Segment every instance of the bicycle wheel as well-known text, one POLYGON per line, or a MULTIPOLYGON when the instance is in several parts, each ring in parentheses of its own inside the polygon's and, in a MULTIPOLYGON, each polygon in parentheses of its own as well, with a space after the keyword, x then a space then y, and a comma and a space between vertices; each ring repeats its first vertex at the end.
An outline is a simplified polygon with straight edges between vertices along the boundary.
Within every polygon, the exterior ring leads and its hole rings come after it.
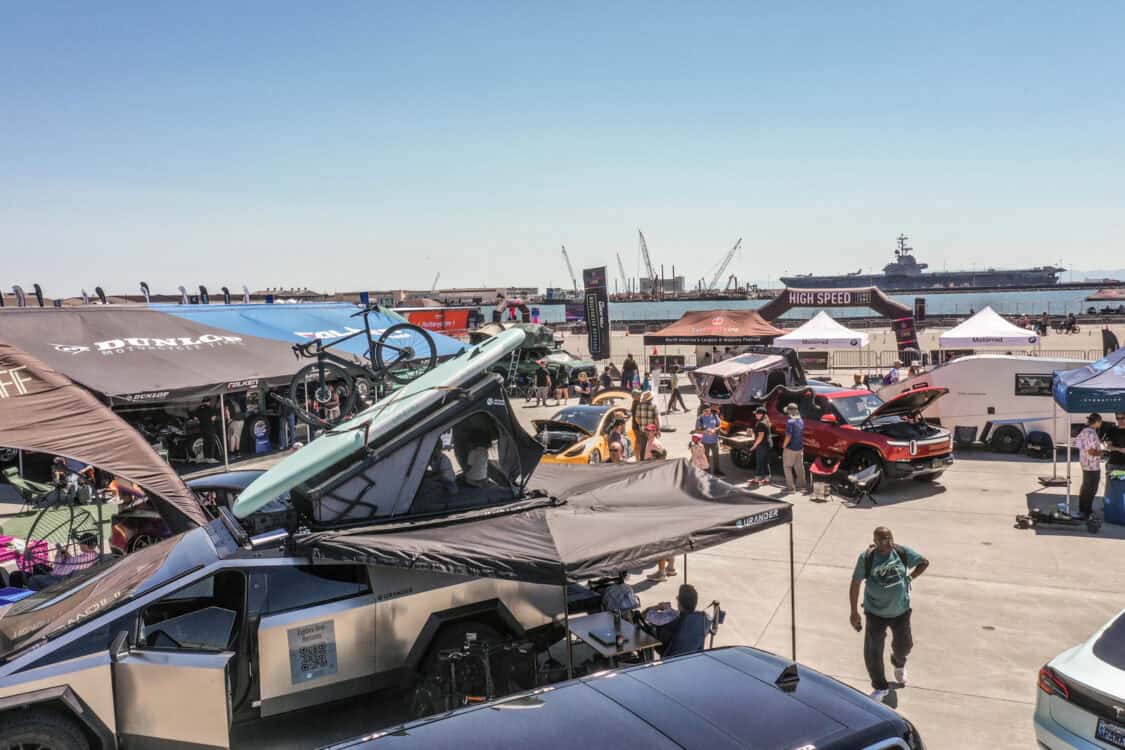
POLYGON ((322 422, 334 426, 353 414, 357 398, 354 380, 348 371, 336 364, 326 361, 311 363, 299 369, 291 381, 289 392, 290 400, 299 407, 295 412, 301 420, 313 426, 321 426, 322 422), (339 399, 337 414, 336 399, 339 399))
POLYGON ((437 357, 435 344, 429 332, 422 328, 408 323, 398 323, 387 328, 375 343, 375 363, 377 371, 385 373, 392 381, 401 384, 408 383, 433 368, 436 364, 437 357))

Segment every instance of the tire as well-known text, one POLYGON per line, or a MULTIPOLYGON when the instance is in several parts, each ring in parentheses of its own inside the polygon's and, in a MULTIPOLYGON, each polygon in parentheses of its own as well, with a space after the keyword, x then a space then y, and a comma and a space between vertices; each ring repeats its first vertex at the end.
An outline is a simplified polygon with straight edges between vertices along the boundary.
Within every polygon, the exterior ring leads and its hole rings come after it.
POLYGON ((851 475, 863 470, 873 465, 878 467, 881 473, 880 477, 871 485, 869 490, 872 494, 880 487, 885 476, 883 462, 877 451, 870 448, 859 448, 849 455, 846 461, 845 467, 848 474, 851 475))
POLYGON ((594 449, 589 456, 587 460, 588 464, 598 464, 602 463, 602 457, 599 449, 594 449))
POLYGON ((156 544, 161 539, 148 534, 137 534, 127 543, 127 552, 132 553, 140 549, 156 544))
POLYGON ((333 426, 351 415, 355 407, 356 399, 356 390, 354 380, 349 372, 340 366, 328 361, 321 363, 313 362, 299 369, 291 381, 289 391, 290 401, 297 406, 296 413, 301 420, 314 426, 319 426, 321 420, 333 426), (324 381, 335 381, 344 386, 346 397, 340 401, 340 417, 336 419, 318 419, 311 410, 306 409, 306 389, 308 393, 308 407, 317 402, 322 408, 331 400, 331 394, 320 387, 322 367, 324 381))
POLYGON ((375 346, 375 364, 378 371, 384 373, 393 381, 400 384, 408 383, 433 368, 436 364, 437 356, 435 343, 429 332, 423 328, 407 323, 400 323, 388 327, 379 337, 375 346), (390 357, 384 357, 384 348, 389 353, 390 357))
POLYGON ((1024 444, 1024 437, 1022 432, 1018 429, 1009 425, 1005 425, 998 428, 992 435, 989 441, 990 450, 1001 453, 1014 454, 1022 451, 1024 444))
POLYGON ((733 464, 740 469, 753 469, 756 465, 756 460, 753 451, 742 448, 732 448, 730 452, 730 457, 733 464))
POLYGON ((60 712, 47 709, 34 708, 25 711, 17 709, 10 712, 0 721, 0 747, 7 748, 11 747, 30 750, 89 750, 90 744, 78 723, 73 719, 60 712))

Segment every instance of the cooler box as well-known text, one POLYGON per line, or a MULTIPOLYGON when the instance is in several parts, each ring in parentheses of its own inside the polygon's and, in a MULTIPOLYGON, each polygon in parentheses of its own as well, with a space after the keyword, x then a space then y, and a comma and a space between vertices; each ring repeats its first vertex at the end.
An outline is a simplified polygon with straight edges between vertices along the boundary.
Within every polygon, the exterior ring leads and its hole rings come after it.
POLYGON ((1104 502, 1104 522, 1125 525, 1125 477, 1118 477, 1110 476, 1107 480, 1104 502))

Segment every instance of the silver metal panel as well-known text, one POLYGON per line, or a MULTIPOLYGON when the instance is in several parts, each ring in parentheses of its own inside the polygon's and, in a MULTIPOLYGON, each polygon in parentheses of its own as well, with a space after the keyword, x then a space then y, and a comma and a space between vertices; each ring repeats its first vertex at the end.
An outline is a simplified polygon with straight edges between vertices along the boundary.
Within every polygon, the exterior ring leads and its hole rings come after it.
MULTIPOLYGON (((326 687, 374 675, 376 670, 375 649, 375 596, 368 595, 313 607, 262 617, 258 629, 259 661, 258 665, 262 716, 269 716, 278 709, 270 704, 271 700, 303 692, 316 691, 326 687), (331 622, 335 667, 329 674, 320 674, 308 679, 294 672, 290 644, 301 629, 326 622, 331 622)), ((292 706, 292 700, 283 704, 292 706)))
POLYGON ((377 566, 371 566, 370 571, 374 594, 378 602, 375 613, 376 649, 375 664, 379 673, 404 666, 407 656, 431 614, 450 609, 493 599, 501 601, 524 628, 529 629, 562 619, 562 587, 494 579, 485 579, 377 566))
POLYGON ((0 693, 0 698, 8 697, 59 686, 68 686, 98 717, 111 732, 116 732, 111 665, 108 650, 98 653, 52 664, 41 668, 27 670, 4 678, 0 693))
POLYGON ((232 652, 213 653, 134 650, 113 665, 116 695, 120 717, 119 734, 220 747, 229 747, 230 705, 227 666, 233 656, 232 652))

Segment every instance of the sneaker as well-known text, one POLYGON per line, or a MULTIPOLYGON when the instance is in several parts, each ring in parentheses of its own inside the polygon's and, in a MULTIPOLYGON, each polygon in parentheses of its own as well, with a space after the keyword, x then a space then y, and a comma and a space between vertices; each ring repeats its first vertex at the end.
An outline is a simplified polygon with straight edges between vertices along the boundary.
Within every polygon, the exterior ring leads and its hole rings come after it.
POLYGON ((647 576, 647 579, 656 582, 663 581, 666 579, 666 575, 658 571, 647 576))
POLYGON ((894 671, 895 679, 897 682, 905 686, 907 682, 907 671, 905 666, 897 669, 897 666, 894 671))
POLYGON ((666 569, 666 576, 669 578, 673 578, 679 575, 677 570, 673 569, 666 569))
POLYGON ((878 689, 872 691, 869 695, 870 698, 882 704, 890 693, 890 689, 878 689))

